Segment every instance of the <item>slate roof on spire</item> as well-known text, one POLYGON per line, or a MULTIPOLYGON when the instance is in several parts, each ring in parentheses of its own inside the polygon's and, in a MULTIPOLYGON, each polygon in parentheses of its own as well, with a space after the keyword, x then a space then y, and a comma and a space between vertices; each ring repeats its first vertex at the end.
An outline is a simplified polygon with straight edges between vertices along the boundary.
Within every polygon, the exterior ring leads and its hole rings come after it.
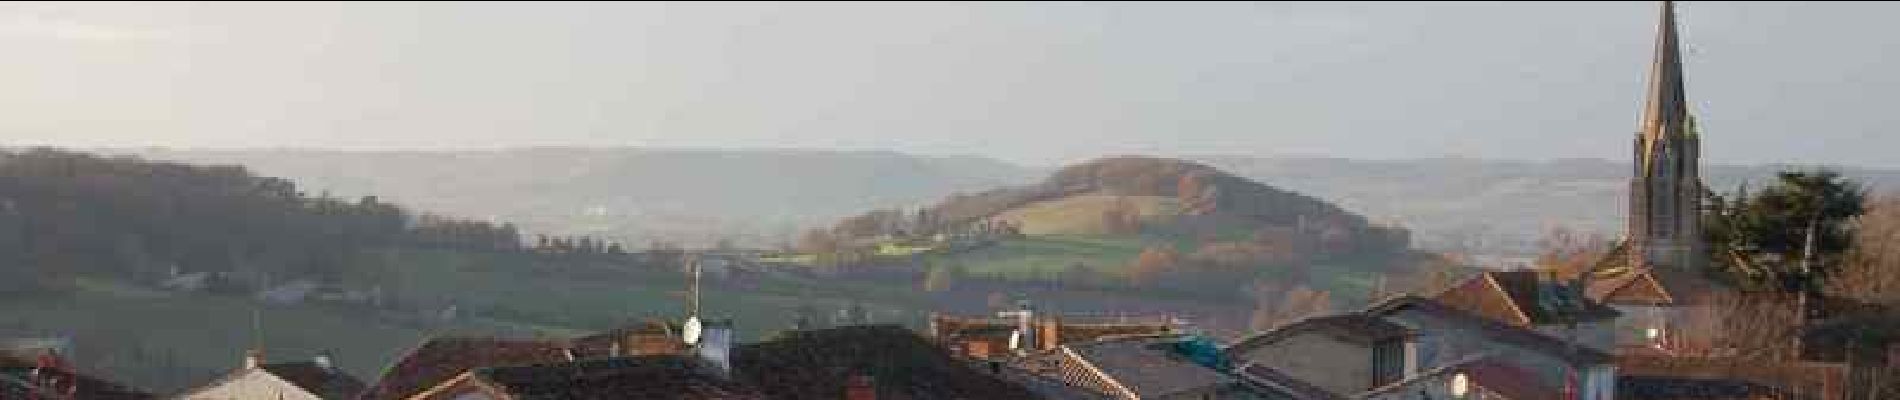
POLYGON ((1662 2, 1655 52, 1651 67, 1647 98, 1641 122, 1645 158, 1638 162, 1644 162, 1647 171, 1648 163, 1656 158, 1648 155, 1654 154, 1662 142, 1687 135, 1687 104, 1681 60, 1680 42, 1676 24, 1673 1, 1662 2))

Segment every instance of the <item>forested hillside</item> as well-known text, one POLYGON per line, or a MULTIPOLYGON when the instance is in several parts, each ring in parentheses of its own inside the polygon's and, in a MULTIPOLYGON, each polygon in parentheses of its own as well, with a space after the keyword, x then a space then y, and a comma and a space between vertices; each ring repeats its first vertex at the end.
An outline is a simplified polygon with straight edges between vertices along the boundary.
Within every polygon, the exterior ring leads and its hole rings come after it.
POLYGON ((242 166, 204 166, 148 161, 127 157, 109 158, 50 149, 0 152, 0 270, 45 290, 79 274, 139 281, 154 281, 177 273, 216 272, 262 283, 271 277, 336 281, 373 279, 375 265, 364 252, 388 248, 419 248, 509 252, 522 249, 522 240, 515 227, 420 213, 367 196, 349 200, 304 192, 288 179, 255 176, 242 166))
POLYGON ((709 246, 725 238, 744 246, 776 246, 797 233, 799 228, 825 223, 868 208, 916 204, 935 200, 950 192, 1019 183, 1032 176, 1027 168, 981 157, 935 157, 868 151, 661 149, 637 148, 523 148, 486 151, 349 151, 281 149, 207 150, 126 149, 109 151, 180 162, 245 165, 262 174, 291 178, 310 188, 351 195, 373 194, 402 204, 469 217, 490 217, 519 224, 524 232, 603 237, 638 246, 665 240, 690 247, 709 246))

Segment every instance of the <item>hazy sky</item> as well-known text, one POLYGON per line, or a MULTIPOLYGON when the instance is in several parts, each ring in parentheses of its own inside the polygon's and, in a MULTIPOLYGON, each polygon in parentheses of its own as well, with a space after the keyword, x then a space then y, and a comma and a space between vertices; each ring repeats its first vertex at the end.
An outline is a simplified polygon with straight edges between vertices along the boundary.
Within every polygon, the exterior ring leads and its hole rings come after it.
MULTIPOLYGON (((1654 32, 1656 3, 805 3, 794 4, 498 3, 0 3, 0 145, 388 148, 479 148, 538 145, 881 149, 930 154, 973 154, 1039 164, 1112 153, 1197 154, 1304 154, 1355 157, 1628 158, 1654 32)), ((1900 166, 1900 77, 1900 3, 1681 3, 1690 99, 1705 131, 1705 159, 1722 163, 1792 162, 1900 166)))

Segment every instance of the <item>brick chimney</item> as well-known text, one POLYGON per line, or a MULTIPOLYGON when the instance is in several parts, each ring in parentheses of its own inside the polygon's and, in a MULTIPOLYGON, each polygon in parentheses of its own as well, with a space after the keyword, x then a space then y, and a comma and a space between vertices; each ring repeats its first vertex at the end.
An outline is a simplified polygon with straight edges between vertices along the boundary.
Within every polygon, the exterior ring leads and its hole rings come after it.
POLYGON ((1040 324, 1036 324, 1036 331, 1037 337, 1035 341, 1040 350, 1049 350, 1060 346, 1060 323, 1058 319, 1054 317, 1043 318, 1040 324))
POLYGON ((263 362, 263 352, 258 349, 253 349, 246 351, 243 361, 244 368, 249 369, 255 369, 260 367, 263 362))
POLYGON ((876 400, 876 390, 874 382, 872 378, 866 375, 860 374, 854 374, 847 379, 846 386, 845 400, 876 400))

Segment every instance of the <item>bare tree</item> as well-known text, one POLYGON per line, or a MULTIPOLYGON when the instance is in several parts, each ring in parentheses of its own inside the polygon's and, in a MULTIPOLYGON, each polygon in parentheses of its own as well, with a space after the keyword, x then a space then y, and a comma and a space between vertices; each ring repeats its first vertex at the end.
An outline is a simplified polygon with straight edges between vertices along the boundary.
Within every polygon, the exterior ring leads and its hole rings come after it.
POLYGON ((1536 268, 1549 271, 1554 271, 1560 276, 1568 278, 1578 276, 1585 272, 1610 251, 1609 241, 1600 234, 1579 232, 1563 226, 1557 226, 1546 231, 1538 243, 1541 250, 1534 262, 1536 268))
POLYGON ((1798 294, 1759 292, 1710 291, 1691 301, 1675 332, 1665 332, 1666 346, 1682 356, 1731 357, 1741 360, 1776 361, 1790 361, 1796 358, 1796 344, 1800 334, 1798 294))
POLYGON ((1854 237, 1839 275, 1829 281, 1829 292, 1836 295, 1872 303, 1900 306, 1900 196, 1886 195, 1871 201, 1866 213, 1858 217, 1855 222, 1856 228, 1854 237))

